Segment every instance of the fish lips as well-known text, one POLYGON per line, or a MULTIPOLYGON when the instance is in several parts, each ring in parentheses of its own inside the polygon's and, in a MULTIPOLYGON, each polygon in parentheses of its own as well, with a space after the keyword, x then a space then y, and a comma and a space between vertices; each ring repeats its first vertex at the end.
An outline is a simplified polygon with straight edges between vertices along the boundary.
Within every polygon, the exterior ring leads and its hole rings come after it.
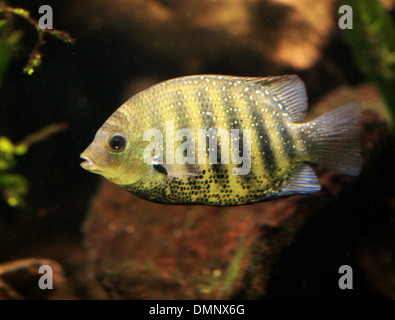
POLYGON ((81 159, 86 160, 80 164, 81 167, 86 170, 91 172, 98 173, 100 172, 92 159, 87 155, 86 155, 84 151, 80 156, 81 159))

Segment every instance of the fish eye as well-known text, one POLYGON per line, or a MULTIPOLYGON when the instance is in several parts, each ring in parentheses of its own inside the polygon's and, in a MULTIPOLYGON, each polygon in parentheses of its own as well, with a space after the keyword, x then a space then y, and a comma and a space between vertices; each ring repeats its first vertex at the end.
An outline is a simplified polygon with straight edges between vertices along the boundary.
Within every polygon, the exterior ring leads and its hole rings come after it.
POLYGON ((121 152, 125 149, 127 142, 126 144, 126 139, 122 136, 118 134, 114 134, 116 135, 112 135, 109 140, 109 145, 110 149, 114 152, 121 152))

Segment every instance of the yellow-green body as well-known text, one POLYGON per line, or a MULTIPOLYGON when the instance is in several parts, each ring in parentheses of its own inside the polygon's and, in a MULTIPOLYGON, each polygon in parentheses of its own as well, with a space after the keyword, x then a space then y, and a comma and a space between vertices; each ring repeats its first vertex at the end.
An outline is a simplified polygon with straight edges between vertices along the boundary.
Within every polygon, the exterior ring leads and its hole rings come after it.
MULTIPOLYGON (((241 78, 226 76, 204 75, 179 78, 157 84, 134 96, 124 104, 109 118, 96 135, 95 141, 81 156, 88 161, 84 168, 102 175, 136 195, 151 201, 169 204, 204 204, 220 206, 245 204, 269 199, 275 197, 301 193, 311 193, 320 189, 317 179, 313 171, 304 162, 319 162, 323 159, 319 154, 315 155, 314 150, 327 135, 328 123, 324 124, 324 130, 316 130, 320 127, 319 122, 303 123, 307 100, 303 84, 300 79, 295 76, 260 78, 241 78), (189 129, 196 133, 200 129, 223 129, 229 132, 233 129, 238 129, 240 133, 240 142, 244 137, 250 144, 250 171, 246 174, 234 174, 234 169, 242 166, 231 162, 221 164, 221 151, 226 149, 230 160, 232 150, 223 138, 218 139, 218 163, 210 164, 208 144, 200 144, 194 138, 196 163, 176 164, 166 163, 168 124, 174 125, 175 132, 180 129, 189 129), (156 129, 163 133, 163 163, 145 163, 144 158, 144 149, 153 141, 144 141, 144 133, 151 129, 156 129), (118 133, 123 134, 128 143, 124 152, 114 153, 105 146, 107 137, 118 133), (205 161, 196 157, 204 146, 205 161), (250 140, 247 134, 246 129, 250 129, 250 140)), ((351 147, 354 159, 351 166, 356 169, 351 171, 346 163, 344 171, 350 174, 357 174, 360 166, 360 158, 354 154, 358 152, 356 139, 357 111, 355 106, 351 109, 352 117, 351 138, 338 142, 338 148, 351 147)), ((175 141, 174 148, 176 149, 185 141, 175 141)), ((348 155, 340 158, 347 162, 348 155)))

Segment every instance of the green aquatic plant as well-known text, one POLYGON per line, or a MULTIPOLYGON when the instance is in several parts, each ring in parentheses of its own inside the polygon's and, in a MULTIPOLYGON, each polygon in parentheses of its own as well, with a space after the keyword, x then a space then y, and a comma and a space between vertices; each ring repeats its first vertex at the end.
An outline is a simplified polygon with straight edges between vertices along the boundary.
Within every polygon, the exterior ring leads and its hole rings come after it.
POLYGON ((8 25, 7 20, 1 18, 1 7, 0 10, 0 86, 4 78, 9 65, 13 57, 17 52, 19 48, 19 44, 22 37, 22 32, 15 30, 10 30, 8 25))
POLYGON ((26 154, 31 145, 39 141, 44 140, 54 133, 61 131, 67 128, 67 123, 57 123, 49 125, 37 132, 27 136, 27 137, 18 143, 14 144, 10 139, 4 136, 0 136, 0 191, 3 197, 10 206, 15 207, 20 207, 24 205, 23 196, 28 192, 28 182, 22 175, 10 172, 15 168, 17 161, 17 157, 26 154))
MULTIPOLYGON (((45 44, 45 35, 49 34, 67 43, 73 43, 73 40, 67 32, 51 29, 41 29, 37 21, 31 17, 29 12, 21 8, 14 8, 6 6, 3 2, 0 2, 0 87, 4 79, 10 63, 14 57, 20 50, 24 32, 14 28, 14 18, 18 17, 28 22, 34 29, 37 34, 37 40, 32 50, 28 61, 24 69, 25 74, 32 75, 37 67, 39 67, 42 61, 41 47, 45 44)), ((20 207, 24 205, 23 197, 28 191, 28 180, 20 174, 12 172, 15 168, 17 163, 17 157, 25 154, 33 143, 43 140, 53 134, 66 128, 66 123, 60 123, 47 126, 38 132, 27 136, 25 139, 18 143, 14 144, 8 137, 0 135, 0 194, 11 207, 20 207)))
POLYGON ((73 39, 67 32, 54 29, 41 29, 38 22, 33 18, 30 15, 29 11, 21 8, 15 8, 6 6, 0 2, 0 86, 4 78, 7 69, 12 58, 18 51, 23 32, 19 30, 15 30, 13 27, 13 20, 15 16, 20 17, 33 27, 37 35, 37 40, 33 49, 30 54, 29 59, 23 71, 29 75, 34 74, 35 69, 41 65, 42 61, 41 47, 45 44, 45 36, 48 34, 68 44, 74 43, 73 39))
POLYGON ((395 83, 395 31, 394 24, 389 14, 383 6, 378 0, 341 0, 339 4, 352 6, 353 14, 353 25, 352 29, 346 29, 341 31, 344 40, 349 47, 353 56, 354 60, 363 76, 369 81, 376 85, 380 89, 388 107, 392 118, 393 123, 395 120, 395 97, 394 93, 395 83))

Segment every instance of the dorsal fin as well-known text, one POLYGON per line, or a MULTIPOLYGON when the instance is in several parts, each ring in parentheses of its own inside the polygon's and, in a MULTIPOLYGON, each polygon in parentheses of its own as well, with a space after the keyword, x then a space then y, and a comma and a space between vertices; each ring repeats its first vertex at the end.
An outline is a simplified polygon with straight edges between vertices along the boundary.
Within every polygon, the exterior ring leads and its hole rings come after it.
POLYGON ((307 95, 304 83, 297 75, 285 75, 281 76, 258 78, 252 78, 246 81, 257 83, 262 86, 268 87, 276 99, 280 102, 283 109, 289 116, 289 119, 293 122, 302 122, 305 118, 307 110, 307 95))

